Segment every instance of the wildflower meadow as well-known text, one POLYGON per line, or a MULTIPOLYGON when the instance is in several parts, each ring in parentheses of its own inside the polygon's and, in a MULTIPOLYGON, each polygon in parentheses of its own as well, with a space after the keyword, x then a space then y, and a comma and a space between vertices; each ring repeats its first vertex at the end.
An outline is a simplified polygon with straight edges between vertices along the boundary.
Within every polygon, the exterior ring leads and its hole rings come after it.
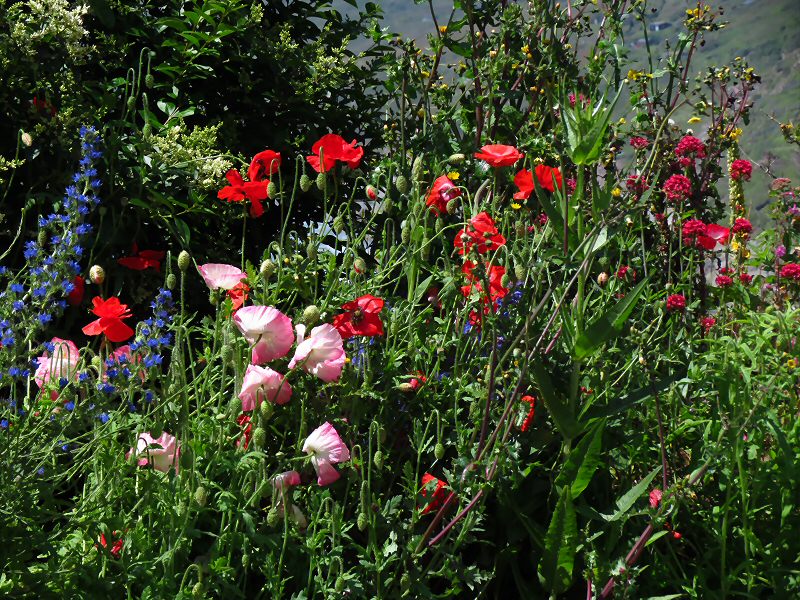
POLYGON ((0 2, 0 500, 0 596, 7 598, 467 598, 709 598, 800 598, 800 233, 798 96, 785 114, 770 115, 770 133, 749 133, 765 82, 747 54, 709 65, 704 49, 726 38, 724 10, 681 0, 681 17, 664 32, 651 1, 568 0, 416 2, 428 29, 414 38, 385 24, 389 3, 249 0, 37 0, 0 2), (774 135, 783 141, 774 161, 748 154, 748 136, 774 135))

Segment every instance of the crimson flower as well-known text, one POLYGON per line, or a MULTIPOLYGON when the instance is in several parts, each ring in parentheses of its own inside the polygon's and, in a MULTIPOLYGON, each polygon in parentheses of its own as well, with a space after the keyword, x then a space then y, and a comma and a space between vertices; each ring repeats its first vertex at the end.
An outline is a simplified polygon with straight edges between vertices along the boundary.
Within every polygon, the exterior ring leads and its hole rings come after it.
POLYGON ((751 180, 752 170, 752 165, 749 161, 742 159, 736 159, 731 163, 730 172, 731 178, 736 181, 742 180, 747 181, 751 180))
POLYGON ((800 264, 793 263, 789 263, 782 266, 780 273, 780 277, 784 279, 790 279, 800 283, 800 264))
MULTIPOLYGON (((115 531, 112 535, 116 537, 119 536, 114 542, 110 550, 109 549, 109 554, 115 559, 119 559, 123 548, 124 542, 120 532, 115 531)), ((108 544, 104 534, 101 534, 99 540, 100 545, 104 548, 108 549, 108 544)))
POLYGON ((686 306, 686 301, 685 297, 681 294, 673 294, 667 297, 666 303, 666 307, 669 312, 683 312, 686 306))
POLYGON ((421 512, 423 515, 439 509, 445 502, 447 495, 446 489, 447 487, 447 482, 439 479, 429 473, 425 473, 422 477, 422 486, 421 493, 422 497, 428 500, 421 512))
POLYGON ((493 265, 488 267, 487 276, 489 287, 489 295, 487 299, 483 289, 483 280, 475 274, 476 263, 467 260, 462 267, 462 271, 470 283, 468 285, 462 286, 461 290, 464 297, 468 298, 474 289, 478 292, 483 295, 481 299, 486 306, 483 312, 488 313, 489 309, 489 304, 493 304, 498 300, 506 296, 509 290, 502 285, 502 278, 506 271, 504 267, 493 265))
POLYGON ((237 418, 237 423, 240 427, 242 431, 242 436, 236 442, 237 447, 242 447, 246 450, 248 447, 252 437, 252 425, 250 416, 243 413, 237 418))
POLYGON ((727 288, 733 286, 733 279, 729 275, 721 274, 716 277, 715 282, 718 287, 723 288, 727 288))
POLYGON ((73 289, 67 296, 66 300, 69 305, 74 306, 80 305, 83 300, 85 289, 85 280, 79 275, 73 279, 73 289))
POLYGON ((744 237, 748 237, 753 229, 751 222, 747 219, 741 218, 736 218, 734 222, 733 226, 731 230, 734 234, 740 234, 744 237))
POLYGON ((686 177, 680 174, 676 174, 669 177, 665 182, 662 189, 667 199, 671 202, 678 203, 686 199, 691 195, 692 191, 691 181, 686 177))
POLYGON ((510 166, 514 164, 519 160, 524 158, 524 154, 520 153, 514 146, 494 144, 483 146, 480 152, 475 153, 474 157, 486 162, 491 166, 496 168, 510 166))
POLYGON ((433 213, 439 215, 445 213, 448 202, 460 196, 462 191, 457 188, 454 182, 444 175, 435 180, 426 200, 426 206, 429 207, 433 213))
MULTIPOLYGON (((562 177, 559 169, 550 167, 545 165, 536 165, 535 172, 539 187, 553 193, 556 186, 562 188, 562 177), (555 186, 553 180, 555 177, 555 186)), ((533 177, 534 173, 526 169, 523 169, 516 174, 514 180, 514 184, 518 187, 520 191, 514 194, 514 198, 519 200, 528 199, 535 188, 533 177)))
POLYGON ((249 297, 250 286, 243 282, 239 282, 239 283, 226 292, 227 297, 231 299, 232 303, 232 314, 235 314, 238 309, 242 307, 244 303, 249 297))
POLYGON ((147 250, 143 250, 139 251, 136 243, 133 243, 132 248, 133 256, 118 259, 119 264, 127 268, 140 271, 149 268, 154 268, 158 273, 160 270, 160 262, 165 256, 165 251, 147 250))
POLYGON ((248 170, 248 177, 251 182, 255 182, 268 181, 269 177, 276 173, 281 165, 281 157, 280 153, 270 150, 264 150, 254 156, 248 170))
POLYGON ((334 316, 333 325, 340 334, 342 339, 348 339, 357 335, 362 336, 376 336, 383 335, 384 329, 379 314, 384 305, 384 300, 371 295, 365 295, 342 305, 342 309, 348 312, 334 316))
POLYGON ((459 231, 454 240, 454 247, 458 249, 460 255, 464 255, 468 253, 475 247, 479 254, 483 254, 491 250, 495 250, 501 247, 506 243, 506 239, 500 234, 492 218, 485 212, 481 212, 470 220, 467 227, 459 231))
MULTIPOLYGON (((704 158, 706 155, 706 148, 704 143, 696 137, 687 135, 680 140, 675 150, 675 154, 679 157, 685 157, 704 158)), ((682 162, 686 167, 687 165, 682 162)))
POLYGON ((739 278, 740 282, 744 285, 748 285, 752 284, 753 276, 747 273, 740 273, 739 278))
POLYGON ((134 330, 122 321, 132 316, 127 305, 121 304, 118 297, 112 297, 106 300, 97 296, 92 300, 93 306, 91 312, 100 318, 85 326, 82 330, 85 335, 91 336, 105 334, 108 340, 112 342, 122 342, 127 340, 134 334, 134 330))
POLYGON ((648 147, 650 142, 646 138, 639 136, 633 136, 629 141, 630 145, 635 149, 643 149, 648 147))
POLYGON ((262 202, 267 199, 267 187, 270 182, 266 180, 245 182, 239 172, 234 169, 230 169, 226 174, 226 178, 231 185, 222 188, 218 193, 218 198, 230 202, 242 202, 248 199, 251 203, 250 210, 251 217, 256 218, 264 214, 262 202))
POLYGON ((346 164, 351 169, 356 169, 360 164, 364 154, 363 147, 356 148, 357 141, 354 140, 348 144, 340 135, 334 134, 326 134, 316 142, 312 147, 313 155, 307 156, 307 160, 314 170, 318 172, 326 172, 333 168, 338 161, 346 164))
POLYGON ((700 324, 704 330, 705 335, 708 335, 710 331, 716 324, 716 319, 710 316, 706 316, 700 320, 700 324))
POLYGON ((534 396, 526 395, 521 397, 521 401, 529 406, 527 414, 521 426, 520 425, 520 430, 523 432, 527 431, 532 423, 533 419, 535 415, 535 406, 536 400, 534 396))

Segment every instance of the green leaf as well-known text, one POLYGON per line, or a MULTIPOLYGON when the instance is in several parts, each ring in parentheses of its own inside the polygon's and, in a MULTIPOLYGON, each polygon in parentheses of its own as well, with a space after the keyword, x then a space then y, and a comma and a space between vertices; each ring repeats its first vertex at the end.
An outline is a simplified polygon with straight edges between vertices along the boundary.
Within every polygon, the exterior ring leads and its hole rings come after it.
POLYGON ((649 280, 649 277, 644 279, 622 299, 597 320, 590 325, 576 340, 573 350, 573 357, 578 360, 583 359, 591 354, 605 343, 620 334, 625 323, 629 317, 649 280))
MULTIPOLYGON (((683 368, 668 376, 650 385, 643 387, 617 398, 605 406, 597 406, 585 411, 585 416, 581 413, 580 418, 585 421, 591 421, 595 419, 609 417, 626 411, 644 400, 650 398, 654 393, 659 393, 667 389, 675 383, 686 376, 687 370, 683 368)), ((590 405, 585 406, 588 409, 590 405)))
POLYGON ((660 466, 655 468, 652 472, 643 479, 617 501, 618 510, 613 515, 602 515, 608 521, 616 521, 623 517, 633 505, 642 495, 650 485, 654 478, 663 467, 660 466))
POLYGON ((564 397, 556 393, 554 389, 549 375, 540 362, 532 362, 531 369, 533 378, 539 390, 542 400, 561 434, 568 440, 574 439, 581 432, 581 427, 576 421, 572 410, 566 402, 564 397))
POLYGON ((578 444, 570 453, 555 482, 556 487, 570 486, 570 492, 573 499, 578 497, 588 485, 594 473, 602 463, 600 456, 602 448, 602 437, 606 420, 601 420, 582 438, 578 444))
POLYGON ((572 573, 577 545, 577 522, 569 488, 564 488, 560 497, 546 534, 544 552, 538 568, 538 573, 540 581, 545 588, 555 594, 559 594, 569 588, 572 580, 572 573))

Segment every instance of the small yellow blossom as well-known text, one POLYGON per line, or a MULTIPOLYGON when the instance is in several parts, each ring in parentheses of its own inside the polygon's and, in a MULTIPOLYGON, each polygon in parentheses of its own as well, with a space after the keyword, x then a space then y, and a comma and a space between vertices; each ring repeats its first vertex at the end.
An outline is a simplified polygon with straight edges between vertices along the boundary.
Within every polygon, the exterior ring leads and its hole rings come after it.
POLYGON ((611 194, 614 198, 618 198, 622 196, 622 190, 618 187, 616 187, 612 189, 611 194))
POLYGON ((700 117, 696 116, 692 116, 688 121, 689 125, 690 124, 700 123, 702 120, 700 117))
POLYGON ((735 141, 739 139, 739 138, 742 134, 743 133, 741 128, 736 128, 731 131, 731 132, 727 134, 727 136, 730 140, 735 141))
POLYGON ((522 208, 522 205, 518 203, 512 201, 511 206, 514 210, 518 210, 522 208))
POLYGON ((445 25, 439 27, 439 31, 441 34, 445 34, 447 31, 447 26, 445 25))
POLYGON ((457 171, 452 171, 448 173, 447 172, 447 177, 451 180, 453 181, 457 181, 460 177, 460 173, 457 171))
POLYGON ((529 51, 529 47, 526 43, 521 49, 524 54, 528 54, 530 50, 529 51))
POLYGON ((797 358, 791 358, 786 362, 786 366, 790 369, 796 369, 800 363, 797 358))

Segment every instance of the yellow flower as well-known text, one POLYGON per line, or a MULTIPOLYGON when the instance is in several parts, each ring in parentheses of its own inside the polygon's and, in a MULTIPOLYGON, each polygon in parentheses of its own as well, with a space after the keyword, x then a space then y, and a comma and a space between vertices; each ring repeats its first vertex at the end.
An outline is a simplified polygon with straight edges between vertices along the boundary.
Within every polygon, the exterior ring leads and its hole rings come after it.
POLYGON ((735 240, 734 239, 731 243, 731 248, 734 252, 738 252, 738 251, 740 248, 741 247, 739 242, 735 240))
POLYGON ((447 172, 447 177, 453 181, 457 181, 460 177, 460 173, 457 171, 452 171, 448 173, 447 172))
POLYGON ((742 134, 743 133, 741 128, 734 128, 727 136, 730 140, 735 141, 739 139, 739 138, 742 134))
POLYGON ((611 192, 611 194, 614 198, 618 198, 622 196, 622 191, 619 187, 615 187, 611 192))
POLYGON ((700 117, 696 116, 692 116, 688 121, 689 125, 690 124, 700 123, 702 120, 700 117))
POLYGON ((786 362, 786 366, 790 369, 796 369, 800 363, 797 358, 791 358, 786 362))
POLYGON ((522 208, 522 205, 518 203, 512 201, 511 206, 514 210, 518 210, 522 208))
POLYGON ((528 54, 530 50, 529 51, 529 47, 527 44, 523 46, 522 49, 521 49, 524 54, 528 54))
POLYGON ((447 31, 447 26, 445 25, 439 27, 439 30, 441 34, 445 34, 447 31))

